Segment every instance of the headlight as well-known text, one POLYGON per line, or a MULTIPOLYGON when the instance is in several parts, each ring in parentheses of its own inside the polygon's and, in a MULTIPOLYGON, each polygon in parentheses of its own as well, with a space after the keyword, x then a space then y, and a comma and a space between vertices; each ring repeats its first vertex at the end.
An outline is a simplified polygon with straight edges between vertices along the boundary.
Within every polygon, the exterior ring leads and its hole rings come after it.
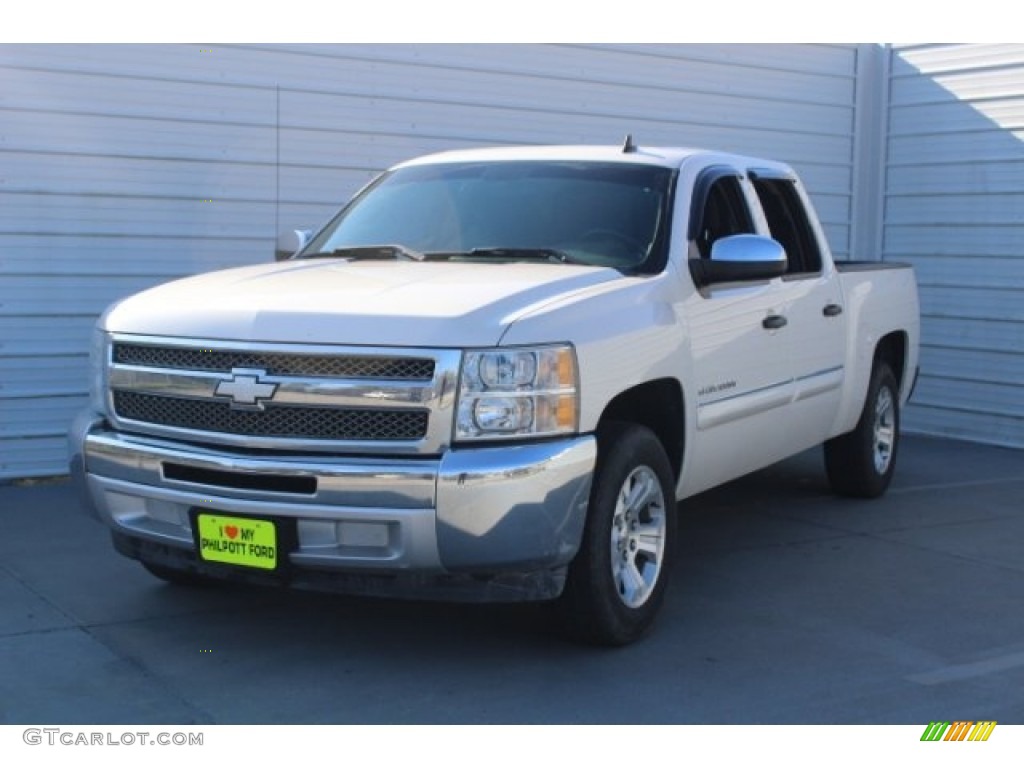
POLYGON ((100 414, 106 414, 106 377, 109 360, 109 335, 98 327, 93 330, 90 349, 90 405, 93 411, 100 414))
POLYGON ((513 348, 469 351, 464 354, 457 410, 456 440, 504 439, 521 436, 544 436, 575 433, 578 427, 577 365, 574 349, 568 345, 531 348, 513 348))

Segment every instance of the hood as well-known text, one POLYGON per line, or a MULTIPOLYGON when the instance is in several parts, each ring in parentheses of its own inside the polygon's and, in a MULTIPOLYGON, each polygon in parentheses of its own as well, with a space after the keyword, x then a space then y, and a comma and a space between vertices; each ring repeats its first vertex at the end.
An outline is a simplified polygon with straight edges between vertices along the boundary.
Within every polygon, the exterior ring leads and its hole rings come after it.
POLYGON ((143 335, 253 341, 384 346, 447 347, 495 346, 511 322, 551 302, 622 277, 612 269, 559 264, 346 261, 317 259, 246 267, 204 274, 168 283, 129 297, 111 308, 100 323, 108 331, 143 335))

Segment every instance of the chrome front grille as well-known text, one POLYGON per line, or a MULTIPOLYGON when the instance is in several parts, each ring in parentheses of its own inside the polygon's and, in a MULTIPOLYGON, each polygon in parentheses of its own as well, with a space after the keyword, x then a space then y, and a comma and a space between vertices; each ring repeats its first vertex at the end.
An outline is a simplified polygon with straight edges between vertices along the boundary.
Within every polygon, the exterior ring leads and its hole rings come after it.
POLYGON ((229 403, 216 400, 199 400, 131 392, 115 391, 113 395, 115 412, 119 418, 177 428, 250 436, 289 438, 309 438, 345 441, 418 440, 426 436, 429 412, 425 410, 400 410, 344 409, 324 407, 266 406, 261 410, 233 409, 229 403))
POLYGON ((107 378, 108 406, 115 427, 123 430, 199 442, 284 450, 403 454, 438 454, 448 446, 451 437, 455 391, 461 356, 459 351, 187 340, 115 334, 109 349, 107 378))
POLYGON ((337 356, 192 348, 142 345, 122 342, 113 344, 112 357, 114 364, 183 370, 230 372, 233 368, 262 369, 270 376, 302 376, 318 378, 334 378, 430 381, 434 376, 435 361, 431 359, 407 357, 337 356))

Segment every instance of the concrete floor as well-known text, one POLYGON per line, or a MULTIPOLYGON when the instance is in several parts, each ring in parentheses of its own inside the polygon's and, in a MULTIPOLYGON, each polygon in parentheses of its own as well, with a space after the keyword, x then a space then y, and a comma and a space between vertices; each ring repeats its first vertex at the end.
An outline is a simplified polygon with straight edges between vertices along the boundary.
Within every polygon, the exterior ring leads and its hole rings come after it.
POLYGON ((547 634, 542 612, 533 607, 462 606, 393 602, 235 587, 193 590, 165 585, 113 551, 104 528, 80 512, 69 484, 0 487, 0 723, 341 723, 920 723, 955 719, 1024 722, 1024 452, 912 436, 903 442, 895 484, 884 499, 868 502, 839 499, 828 493, 819 453, 809 453, 682 504, 683 547, 662 615, 652 634, 632 647, 615 650, 574 647, 547 634))

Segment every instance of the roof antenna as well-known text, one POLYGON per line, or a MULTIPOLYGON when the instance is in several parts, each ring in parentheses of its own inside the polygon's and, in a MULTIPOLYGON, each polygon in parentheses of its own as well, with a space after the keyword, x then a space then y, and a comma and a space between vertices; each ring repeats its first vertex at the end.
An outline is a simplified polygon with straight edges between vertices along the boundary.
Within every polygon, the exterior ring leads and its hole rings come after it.
POLYGON ((635 153, 637 150, 637 146, 634 144, 632 134, 627 134, 621 150, 623 154, 635 153))

